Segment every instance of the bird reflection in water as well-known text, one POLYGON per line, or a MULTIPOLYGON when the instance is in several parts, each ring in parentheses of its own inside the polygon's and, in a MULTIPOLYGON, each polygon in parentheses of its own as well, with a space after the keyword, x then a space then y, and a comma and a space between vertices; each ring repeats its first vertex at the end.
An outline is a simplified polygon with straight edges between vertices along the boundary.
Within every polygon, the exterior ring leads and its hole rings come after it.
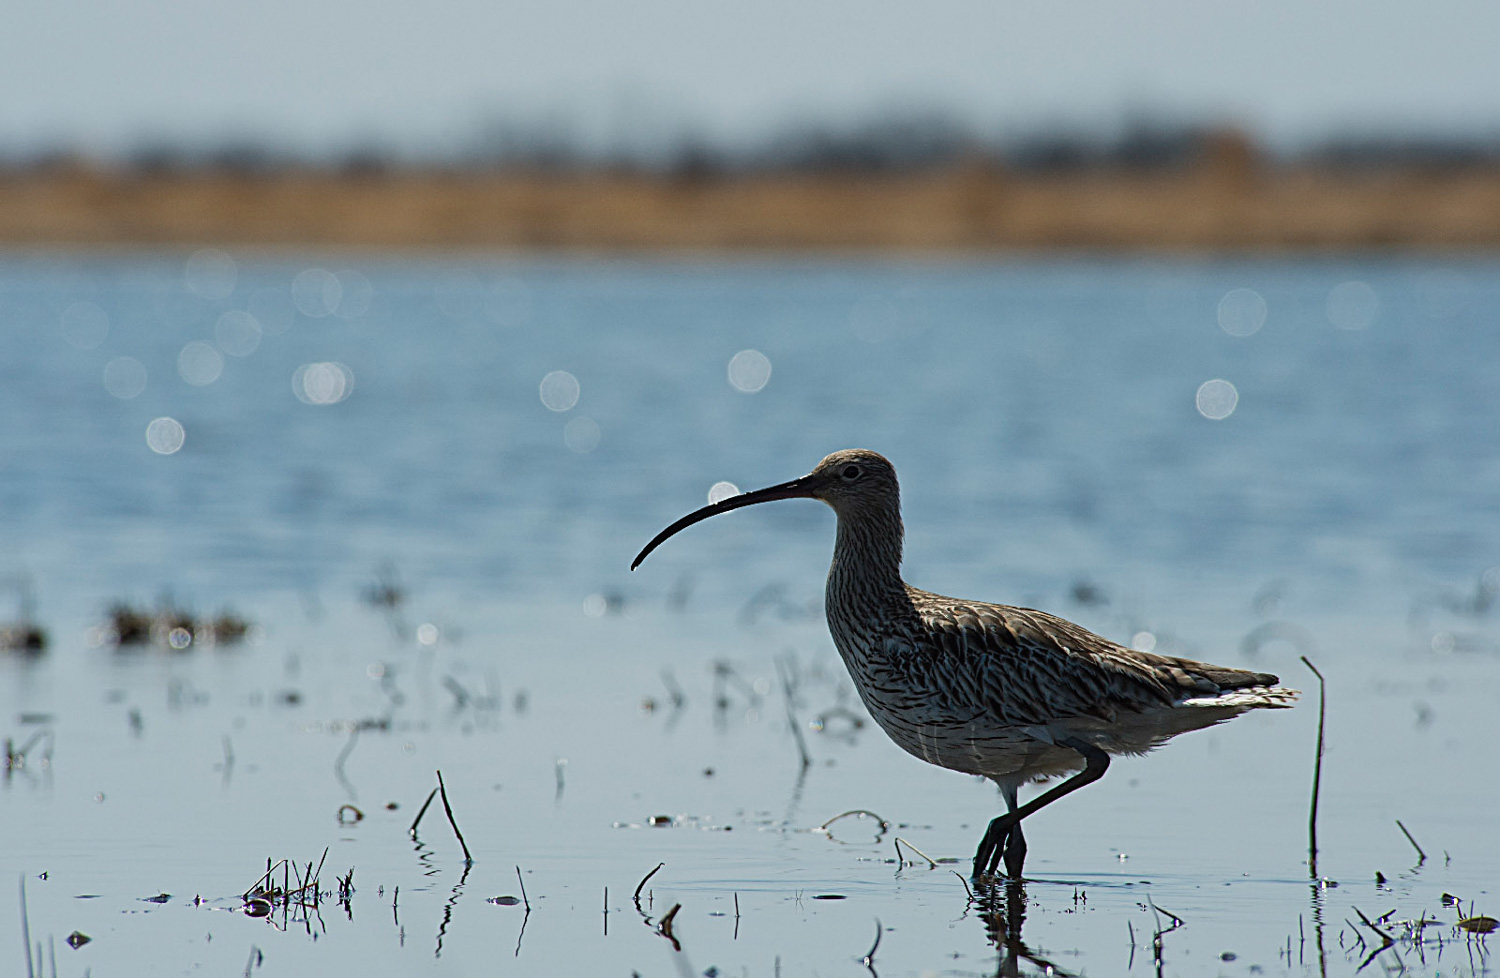
POLYGON ((1023 964, 1033 966, 1043 974, 1066 976, 1072 974, 1053 962, 1030 949, 1022 939, 1027 900, 1025 880, 993 877, 979 882, 973 892, 972 903, 985 927, 988 938, 999 953, 999 960, 995 975, 1000 976, 1018 976, 1023 974, 1023 964))

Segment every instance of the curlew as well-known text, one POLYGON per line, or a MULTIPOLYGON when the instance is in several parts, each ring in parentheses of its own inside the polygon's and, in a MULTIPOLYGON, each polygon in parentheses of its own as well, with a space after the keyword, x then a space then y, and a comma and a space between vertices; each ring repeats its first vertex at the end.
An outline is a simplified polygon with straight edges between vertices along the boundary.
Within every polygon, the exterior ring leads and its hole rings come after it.
POLYGON ((1008 875, 1020 878, 1026 850, 1021 821, 1049 804, 1103 777, 1113 754, 1143 754, 1180 733, 1216 724, 1252 708, 1292 706, 1298 691, 1277 686, 1277 676, 1129 649, 1058 617, 1031 609, 945 597, 907 585, 900 576, 903 536, 897 475, 885 457, 865 449, 831 453, 804 477, 716 502, 675 521, 649 542, 631 564, 633 570, 668 537, 708 517, 761 502, 807 497, 827 503, 837 514, 836 542, 826 586, 825 609, 831 636, 869 713, 898 746, 931 764, 991 779, 999 788, 1008 810, 991 821, 976 850, 974 878, 996 874, 1002 858, 1008 875), (1022 805, 1017 802, 1020 786, 1064 776, 1069 777, 1022 805))

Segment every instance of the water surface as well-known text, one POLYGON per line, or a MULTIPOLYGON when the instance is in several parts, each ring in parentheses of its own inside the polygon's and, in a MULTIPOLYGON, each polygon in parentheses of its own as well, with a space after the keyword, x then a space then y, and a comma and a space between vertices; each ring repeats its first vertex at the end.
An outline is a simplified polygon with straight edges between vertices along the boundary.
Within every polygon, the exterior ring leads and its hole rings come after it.
MULTIPOLYGON (((5 258, 0 272, 0 559, 11 619, 31 611, 52 638, 45 654, 0 659, 1 726, 16 748, 40 735, 0 792, 11 839, 0 866, 25 882, 28 933, 62 974, 382 972, 860 974, 879 922, 878 974, 980 974, 1053 965, 1069 973, 1353 974, 1380 941, 1357 915, 1438 920, 1368 966, 1435 974, 1484 972, 1489 945, 1456 930, 1445 892, 1494 916, 1496 781, 1486 774, 1500 695, 1495 599, 1500 583, 1500 265, 1488 258, 1235 261, 672 262, 252 257, 200 254, 5 258), (908 580, 935 591, 1049 608, 1121 642, 1275 672, 1311 691, 1306 653, 1330 681, 1318 865, 1308 867, 1307 817, 1317 710, 1253 714, 1112 767, 1105 780, 1028 821, 1028 883, 971 898, 959 872, 999 802, 992 787, 906 757, 866 722, 820 619, 833 516, 812 501, 759 507, 691 528, 630 574, 635 550, 723 480, 746 489, 803 474, 827 451, 858 445, 887 453, 904 479, 908 580), (115 650, 99 627, 118 601, 245 615, 256 627, 239 645, 115 650), (317 913, 253 918, 239 898, 273 860, 316 861, 328 847, 317 913), (438 805, 406 832, 441 769, 474 862, 468 867, 438 805), (896 836, 941 862, 898 866, 896 836), (813 762, 804 772, 787 720, 789 704, 813 762), (367 600, 382 583, 400 585, 395 608, 367 600), (347 908, 332 879, 355 869, 347 908)), ((18 887, 0 901, 0 919, 22 922, 18 887)))

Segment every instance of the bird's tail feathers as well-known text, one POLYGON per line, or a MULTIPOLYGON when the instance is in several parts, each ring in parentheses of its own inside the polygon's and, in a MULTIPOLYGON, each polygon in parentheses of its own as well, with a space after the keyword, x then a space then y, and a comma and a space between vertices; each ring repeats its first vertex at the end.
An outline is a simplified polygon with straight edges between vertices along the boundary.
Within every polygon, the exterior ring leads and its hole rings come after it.
POLYGON ((1293 707, 1301 691, 1285 687, 1252 686, 1228 690, 1212 696, 1194 697, 1181 701, 1181 706, 1224 707, 1247 709, 1260 708, 1288 708, 1293 707))

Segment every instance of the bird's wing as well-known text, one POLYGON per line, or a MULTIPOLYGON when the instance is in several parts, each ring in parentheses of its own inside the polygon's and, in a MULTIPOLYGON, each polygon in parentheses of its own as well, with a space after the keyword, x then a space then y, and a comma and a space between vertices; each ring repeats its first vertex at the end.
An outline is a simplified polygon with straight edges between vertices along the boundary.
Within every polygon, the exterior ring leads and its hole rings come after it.
POLYGON ((954 698, 983 706, 984 711, 1006 725, 1038 725, 1071 717, 1093 717, 1112 723, 1121 712, 1137 712, 1169 706, 1186 698, 1214 695, 1226 689, 1275 683, 1275 677, 1128 649, 1068 621, 1040 611, 978 602, 961 602, 913 590, 912 599, 928 641, 932 669, 945 671, 947 683, 959 690, 954 698))

